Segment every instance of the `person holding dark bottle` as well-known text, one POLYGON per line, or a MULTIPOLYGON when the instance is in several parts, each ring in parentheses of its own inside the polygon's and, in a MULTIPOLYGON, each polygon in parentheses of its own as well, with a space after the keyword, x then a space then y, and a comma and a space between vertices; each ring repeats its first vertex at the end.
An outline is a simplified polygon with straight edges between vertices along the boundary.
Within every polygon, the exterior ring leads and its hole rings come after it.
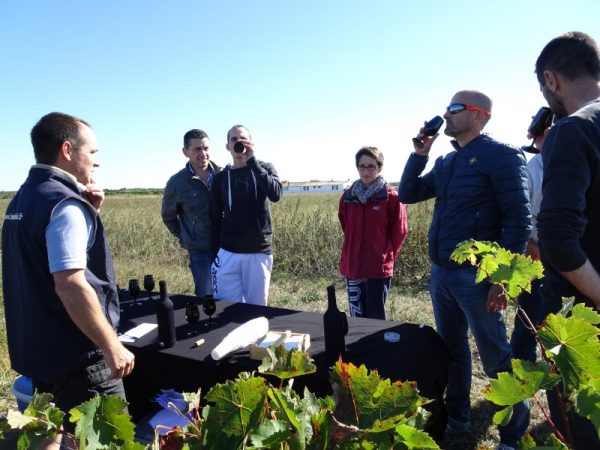
POLYGON ((203 130, 193 129, 184 134, 182 152, 188 160, 185 167, 169 179, 164 191, 161 210, 162 221, 169 230, 179 241, 181 246, 187 250, 189 255, 189 263, 195 286, 195 295, 201 297, 212 293, 211 264, 214 256, 211 230, 210 229, 210 204, 211 198, 210 191, 214 176, 222 169, 210 160, 210 144, 208 136, 203 130))
POLYGON ((214 298, 263 305, 267 305, 273 259, 272 252, 272 229, 270 203, 279 201, 283 193, 283 188, 273 164, 257 160, 254 154, 254 146, 250 133, 244 125, 235 125, 228 131, 226 147, 231 154, 233 163, 216 175, 213 182, 211 216, 213 235, 213 242, 218 251, 212 265, 214 298))
POLYGON ((340 197, 338 215, 344 236, 339 268, 346 281, 351 316, 386 320, 385 304, 394 268, 394 263, 408 233, 406 208, 398 199, 398 195, 391 185, 387 184, 380 174, 383 168, 383 154, 378 148, 365 146, 354 155, 359 177, 340 197))
MULTIPOLYGON (((111 254, 98 211, 104 199, 104 192, 93 182, 92 173, 99 165, 96 161, 98 146, 94 133, 86 122, 73 116, 55 112, 42 117, 30 133, 37 165, 31 168, 28 177, 8 206, 3 224, 2 239, 3 289, 8 345, 12 369, 32 378, 34 387, 38 392, 51 392, 55 405, 65 412, 99 394, 115 394, 125 399, 122 381, 134 368, 134 356, 118 340, 116 331, 119 321, 120 311, 111 254)), ((74 426, 66 414, 63 428, 73 433, 74 426)), ((60 436, 54 442, 45 442, 43 448, 59 448, 60 436)))
MULTIPOLYGON (((481 133, 491 116, 492 103, 490 98, 479 91, 465 90, 454 94, 444 116, 446 123, 444 133, 454 138, 452 142, 454 150, 436 160, 432 170, 422 176, 431 147, 438 135, 428 136, 421 133, 423 148, 415 145, 406 165, 398 188, 400 201, 408 204, 436 198, 429 234, 429 254, 432 261, 430 288, 437 331, 449 350, 453 360, 449 369, 446 401, 449 417, 447 432, 453 434, 470 431, 470 396, 472 364, 468 336, 469 328, 475 339, 485 373, 492 378, 500 372, 510 372, 512 355, 506 334, 506 328, 502 312, 508 306, 500 287, 485 282, 475 283, 477 268, 469 265, 460 266, 450 260, 450 255, 459 243, 471 238, 484 241, 495 241, 501 246, 516 253, 523 253, 531 230, 530 206, 527 190, 527 173, 524 155, 517 149, 501 143, 481 133)), ((499 427, 501 443, 499 449, 514 449, 528 427, 529 413, 527 401, 515 405, 510 423, 499 427)))
MULTIPOLYGON (((579 32, 569 32, 550 41, 541 52, 536 62, 535 71, 542 92, 557 120, 545 139, 542 157, 544 166, 542 198, 538 220, 541 259, 545 269, 545 279, 540 291, 544 313, 560 311, 563 297, 574 297, 576 301, 600 311, 600 82, 600 50, 597 44, 589 35, 579 32)), ((593 423, 570 411, 568 415, 572 441, 575 449, 600 448, 600 442, 593 423)), ((561 418, 560 406, 553 392, 548 391, 548 401, 554 422, 564 435, 568 431, 561 418)))
MULTIPOLYGON (((527 137, 534 140, 530 146, 523 146, 522 150, 535 154, 527 163, 528 185, 532 219, 532 229, 526 248, 525 255, 535 260, 540 260, 539 247, 539 241, 537 229, 537 217, 540 207, 542 195, 542 185, 543 171, 542 154, 544 141, 552 122, 552 114, 549 108, 541 108, 534 118, 529 128, 527 137)), ((543 280, 537 279, 532 282, 531 291, 522 293, 518 298, 519 305, 530 320, 528 321, 520 314, 515 315, 513 332, 510 341, 513 358, 535 362, 537 357, 537 344, 533 332, 530 328, 529 321, 538 327, 542 319, 542 312, 539 290, 543 280)))

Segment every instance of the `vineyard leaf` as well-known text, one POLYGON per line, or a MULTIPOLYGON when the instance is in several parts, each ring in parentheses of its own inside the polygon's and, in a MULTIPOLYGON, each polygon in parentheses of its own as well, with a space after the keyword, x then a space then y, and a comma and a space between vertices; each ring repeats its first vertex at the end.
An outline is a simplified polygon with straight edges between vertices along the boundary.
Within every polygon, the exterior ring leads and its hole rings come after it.
POLYGON ((293 440, 297 443, 299 447, 304 448, 307 442, 310 442, 313 436, 313 425, 317 428, 323 421, 321 412, 333 411, 333 406, 330 399, 319 400, 316 396, 305 388, 302 398, 297 394, 289 386, 285 389, 269 389, 269 396, 272 401, 271 406, 277 417, 281 419, 284 417, 295 428, 295 434, 293 440))
POLYGON ((265 374, 272 375, 280 379, 287 379, 313 373, 316 372, 316 367, 313 362, 308 353, 303 351, 293 350, 287 351, 283 344, 274 348, 270 347, 266 349, 268 353, 263 359, 258 371, 265 374))
POLYGON ((62 425, 65 415, 62 411, 55 407, 52 407, 47 410, 45 414, 46 420, 48 424, 48 428, 58 430, 62 425))
POLYGON ((517 449, 522 450, 567 450, 569 449, 552 434, 552 439, 548 439, 543 446, 539 446, 530 434, 525 434, 519 441, 517 449))
POLYGON ((545 361, 533 362, 517 359, 511 360, 513 372, 520 380, 525 382, 529 390, 533 390, 533 393, 538 390, 546 390, 550 389, 560 381, 560 376, 552 372, 552 366, 545 361))
POLYGON ((318 414, 312 416, 311 419, 313 429, 312 438, 307 448, 314 449, 324 449, 328 447, 329 443, 333 440, 332 435, 332 412, 334 408, 334 403, 332 397, 327 397, 324 399, 320 399, 324 407, 323 407, 318 414))
POLYGON ((26 450, 32 448, 37 448, 40 443, 47 437, 54 437, 62 425, 64 413, 50 403, 52 399, 52 395, 47 393, 35 393, 32 397, 30 402, 23 414, 18 411, 9 410, 7 414, 7 420, 10 426, 21 431, 17 441, 18 450, 26 450))
POLYGON ((51 394, 47 393, 35 393, 32 397, 30 403, 26 409, 26 413, 35 417, 41 417, 41 412, 46 410, 49 407, 51 407, 50 403, 53 398, 51 394))
POLYGON ((450 259, 460 264, 468 262, 473 266, 477 264, 477 256, 484 255, 490 253, 495 254, 499 247, 497 244, 487 241, 476 241, 472 239, 469 239, 458 244, 452 253, 450 259))
POLYGON ((585 321, 593 325, 597 325, 600 324, 600 314, 590 307, 586 307, 583 303, 577 303, 572 309, 572 317, 580 319, 585 321))
MULTIPOLYGON (((341 450, 373 450, 378 449, 377 443, 366 440, 368 439, 364 439, 359 442, 356 440, 349 440, 338 443, 336 448, 338 448, 341 450)), ((382 445, 381 450, 387 450, 392 446, 388 445, 387 447, 383 446, 382 445)))
MULTIPOLYGON (((592 374, 600 374, 600 343, 597 337, 600 332, 597 328, 585 320, 577 317, 565 317, 561 315, 549 314, 545 320, 544 324, 538 331, 539 336, 546 349, 549 349, 549 356, 553 359, 566 383, 567 390, 571 391, 578 388, 580 380, 591 378, 592 374)), ((585 315, 585 311, 579 311, 578 315, 585 315)))
POLYGON ((26 431, 19 435, 17 442, 17 446, 18 450, 28 450, 36 448, 42 443, 47 436, 44 434, 40 434, 36 432, 32 431, 26 431))
POLYGON ((596 433, 600 436, 600 379, 597 379, 590 381, 588 385, 582 386, 580 388, 576 395, 575 409, 578 414, 587 418, 593 423, 596 429, 596 433))
POLYGON ((124 412, 127 403, 122 399, 114 395, 99 395, 70 410, 70 422, 76 423, 75 436, 82 442, 86 443, 85 449, 100 449, 112 442, 120 444, 127 442, 132 442, 134 437, 134 426, 129 415, 124 412))
POLYGON ((504 249, 500 249, 496 255, 487 257, 489 259, 494 258, 498 265, 498 269, 494 272, 491 272, 488 281, 494 284, 502 284, 505 289, 506 295, 508 299, 515 299, 524 291, 531 292, 531 280, 543 277, 543 267, 539 261, 533 261, 529 258, 522 255, 512 253, 504 249))
MULTIPOLYGON (((218 423, 212 422, 208 422, 207 418, 213 414, 212 411, 213 407, 210 405, 206 405, 202 411, 203 420, 200 425, 200 435, 202 439, 202 445, 198 447, 204 450, 205 449, 213 449, 217 450, 224 449, 234 449, 241 448, 241 446, 244 436, 235 435, 235 436, 220 432, 218 423)), ((171 448, 178 450, 180 448, 175 446, 171 448)))
MULTIPOLYGON (((333 447, 343 450, 391 450, 401 448, 409 448, 402 445, 402 436, 396 433, 392 436, 390 432, 372 433, 360 433, 353 433, 345 439, 339 442, 337 447, 333 447)), ((393 428, 391 432, 395 431, 393 428)))
POLYGON ((439 447, 431 437, 425 432, 409 426, 402 424, 395 427, 395 434, 400 437, 400 441, 409 449, 420 449, 424 450, 433 449, 439 449, 439 447))
POLYGON ((344 363, 338 360, 330 377, 339 401, 336 405, 335 416, 344 423, 354 425, 364 430, 376 427, 377 431, 381 431, 394 425, 395 420, 388 421, 385 419, 414 416, 417 412, 419 407, 428 401, 420 398, 414 382, 399 382, 391 383, 389 379, 380 379, 379 374, 376 370, 369 372, 364 365, 357 367, 350 363, 344 363))
POLYGON ((187 409, 188 410, 180 412, 184 413, 198 409, 200 406, 201 394, 199 389, 197 392, 183 392, 182 394, 186 403, 187 409))
POLYGON ((145 450, 146 448, 145 446, 140 443, 136 442, 127 442, 120 444, 119 444, 115 442, 111 442, 108 446, 102 447, 102 450, 145 450))
MULTIPOLYGON (((372 433, 365 435, 360 435, 354 436, 342 442, 339 448, 342 450, 392 450, 398 447, 390 437, 389 433, 372 433)), ((401 441, 399 436, 396 440, 401 441)))
POLYGON ((38 422, 38 420, 34 417, 29 416, 21 413, 21 412, 14 410, 8 410, 7 417, 7 421, 11 428, 16 429, 23 429, 28 425, 33 422, 38 422))
POLYGON ((261 423, 256 432, 251 434, 250 437, 253 445, 260 448, 267 448, 285 442, 291 435, 286 422, 274 420, 268 420, 262 423, 261 423))
POLYGON ((297 430, 303 426, 296 415, 295 411, 299 402, 297 394, 293 391, 280 389, 268 389, 268 395, 272 402, 272 407, 278 417, 280 416, 285 419, 297 430))
POLYGON ((497 271, 499 266, 494 256, 493 255, 489 255, 482 258, 477 271, 475 282, 478 283, 482 282, 497 271))
POLYGON ((570 313, 575 303, 575 298, 573 297, 569 297, 567 298, 563 297, 562 299, 563 303, 561 307, 561 308, 557 314, 559 314, 565 317, 567 317, 570 313))
POLYGON ((567 446, 553 433, 552 433, 545 442, 543 447, 541 447, 541 449, 562 450, 569 450, 567 446))
POLYGON ((450 258, 459 263, 469 262, 473 265, 479 265, 474 282, 478 283, 486 280, 493 284, 498 284, 504 286, 505 294, 509 300, 514 300, 524 291, 531 292, 531 280, 543 277, 543 265, 538 261, 533 261, 529 258, 519 254, 515 254, 503 248, 492 242, 469 240, 457 245, 450 258))
MULTIPOLYGON (((5 433, 12 429, 6 420, 6 418, 2 418, 4 419, 0 419, 0 442, 4 440, 6 437, 5 438, 5 433)), ((2 408, 0 407, 1 411, 6 409, 6 407, 2 408)))
POLYGON ((203 410, 204 423, 207 434, 207 439, 213 448, 230 448, 230 442, 236 442, 240 443, 244 441, 250 430, 255 429, 262 421, 264 417, 264 409, 267 393, 267 387, 264 377, 249 377, 242 373, 236 381, 229 380, 223 384, 218 384, 211 388, 206 397, 207 401, 215 403, 209 408, 205 407, 206 414, 203 410))
POLYGON ((526 450, 537 449, 537 445, 535 441, 531 435, 527 433, 519 440, 518 445, 519 450, 526 450))
POLYGON ((533 397, 539 389, 548 389, 560 381, 560 376, 550 373, 551 369, 550 365, 544 362, 532 363, 528 361, 520 360, 512 360, 513 373, 502 372, 497 374, 497 379, 490 379, 490 385, 483 390, 484 397, 489 400, 498 405, 505 406, 511 406, 523 400, 533 397))
POLYGON ((503 408, 495 413, 493 416, 493 423, 497 425, 500 425, 505 426, 509 423, 513 413, 513 407, 511 406, 506 406, 508 407, 503 408))
POLYGON ((59 430, 62 425, 64 419, 65 413, 51 404, 52 395, 48 393, 37 393, 33 395, 31 400, 24 412, 25 415, 41 419, 47 423, 45 425, 48 430, 59 430))

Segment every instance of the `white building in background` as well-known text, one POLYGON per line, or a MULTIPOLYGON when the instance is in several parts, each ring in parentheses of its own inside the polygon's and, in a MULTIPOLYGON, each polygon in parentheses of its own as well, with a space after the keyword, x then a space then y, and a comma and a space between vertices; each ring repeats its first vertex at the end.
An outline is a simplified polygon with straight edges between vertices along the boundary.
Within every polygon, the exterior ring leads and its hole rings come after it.
POLYGON ((295 193, 313 193, 336 192, 342 192, 351 185, 350 180, 346 181, 321 181, 299 182, 293 182, 283 181, 282 183, 284 192, 295 193))

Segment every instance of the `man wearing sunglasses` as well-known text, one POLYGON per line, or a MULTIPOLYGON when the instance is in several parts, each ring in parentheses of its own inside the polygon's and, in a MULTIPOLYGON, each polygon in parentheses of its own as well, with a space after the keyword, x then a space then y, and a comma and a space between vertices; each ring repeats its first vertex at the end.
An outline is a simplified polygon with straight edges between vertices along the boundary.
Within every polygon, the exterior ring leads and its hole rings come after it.
MULTIPOLYGON (((580 32, 570 32, 556 38, 549 42, 538 57, 535 69, 542 93, 558 120, 549 132, 544 143, 542 199, 538 220, 538 231, 540 243, 541 258, 545 268, 545 280, 540 291, 545 312, 556 312, 562 307, 562 297, 571 297, 593 308, 600 309, 600 82, 600 49, 592 37, 580 32)), ((600 441, 592 423, 576 414, 568 413, 573 448, 578 449, 600 448, 600 441)), ((549 406, 555 423, 564 434, 566 430, 559 409, 559 405, 552 392, 548 391, 549 406)))
MULTIPOLYGON (((424 142, 422 148, 416 145, 406 164, 399 186, 399 200, 408 204, 436 198, 432 221, 429 233, 429 254, 432 261, 430 288, 437 330, 454 358, 449 370, 446 403, 449 415, 448 434, 468 433, 470 426, 471 355, 468 340, 469 327, 477 344, 484 370, 489 377, 496 377, 497 373, 511 371, 511 353, 502 312, 508 305, 499 287, 475 282, 476 267, 460 266, 450 260, 450 255, 458 243, 471 238, 486 241, 494 241, 511 251, 521 254, 525 249, 531 227, 530 205, 527 190, 528 183, 525 159, 519 150, 496 141, 481 132, 491 117, 492 101, 479 91, 465 90, 455 94, 444 116, 446 123, 444 133, 452 138, 453 151, 437 159, 432 170, 422 176, 433 143, 438 135, 428 136, 421 132, 418 137, 424 142)), ((515 448, 528 426, 529 412, 527 402, 516 404, 509 425, 499 427, 501 442, 499 449, 515 448)))

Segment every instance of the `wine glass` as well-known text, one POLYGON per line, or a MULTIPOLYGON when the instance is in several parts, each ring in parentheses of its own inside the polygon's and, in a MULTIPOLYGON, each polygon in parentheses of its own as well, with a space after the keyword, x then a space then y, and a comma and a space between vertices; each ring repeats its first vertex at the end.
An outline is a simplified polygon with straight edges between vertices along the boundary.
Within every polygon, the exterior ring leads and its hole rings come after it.
POLYGON ((129 293, 133 300, 133 304, 130 306, 136 306, 140 304, 137 302, 137 298, 141 292, 141 291, 138 279, 129 279, 129 293))
POLYGON ((148 292, 148 300, 151 300, 152 298, 151 294, 152 292, 155 288, 155 281, 153 275, 149 274, 144 276, 143 282, 143 286, 145 291, 148 292))
POLYGON ((199 331, 195 329, 194 325, 199 322, 200 314, 198 304, 194 301, 190 301, 186 303, 185 312, 186 321, 192 326, 192 330, 186 334, 189 336, 193 336, 199 334, 199 331))
POLYGON ((208 322, 203 325, 206 326, 212 326, 215 324, 212 320, 212 316, 215 312, 216 310, 216 306, 215 301, 213 295, 204 295, 203 306, 203 310, 204 312, 209 318, 208 322))

